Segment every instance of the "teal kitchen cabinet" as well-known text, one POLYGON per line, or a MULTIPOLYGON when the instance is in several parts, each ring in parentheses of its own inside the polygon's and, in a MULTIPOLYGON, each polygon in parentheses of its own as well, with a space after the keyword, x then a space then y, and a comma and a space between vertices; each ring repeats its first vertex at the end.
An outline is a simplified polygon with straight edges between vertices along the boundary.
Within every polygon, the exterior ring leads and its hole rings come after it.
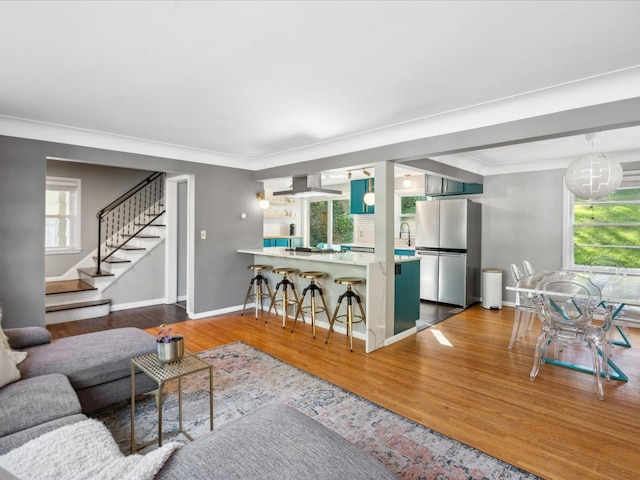
POLYGON ((395 282, 394 286, 395 296, 394 314, 395 318, 394 325, 394 335, 400 333, 416 326, 416 322, 420 317, 420 260, 395 263, 395 282))
POLYGON ((442 191, 443 195, 453 195, 460 194, 464 193, 464 184, 465 183, 449 179, 443 178, 442 191))
POLYGON ((276 247, 285 247, 290 248, 303 246, 303 237, 264 237, 263 240, 263 248, 276 247))
POLYGON ((394 254, 400 256, 415 256, 415 251, 410 249, 395 249, 394 254))
POLYGON ((373 214, 375 210, 374 206, 370 206, 364 203, 364 196, 369 190, 369 182, 371 182, 372 192, 375 184, 374 179, 362 179, 360 180, 355 180, 351 181, 350 211, 351 214, 373 214))
POLYGON ((435 176, 431 175, 426 175, 425 195, 433 197, 439 197, 453 195, 474 194, 483 193, 483 184, 472 184, 435 176))

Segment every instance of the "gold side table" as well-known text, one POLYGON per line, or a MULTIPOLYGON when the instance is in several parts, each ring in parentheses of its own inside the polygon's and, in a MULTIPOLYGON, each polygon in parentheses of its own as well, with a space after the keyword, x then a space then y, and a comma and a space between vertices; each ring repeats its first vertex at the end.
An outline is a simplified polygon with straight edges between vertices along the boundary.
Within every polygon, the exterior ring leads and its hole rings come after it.
POLYGON ((182 428, 182 377, 191 374, 208 369, 209 373, 210 419, 210 430, 213 430, 213 369, 211 365, 189 352, 185 350, 182 361, 170 364, 164 364, 159 361, 156 352, 131 358, 131 385, 132 389, 131 402, 131 453, 154 443, 156 439, 152 440, 140 445, 136 445, 135 440, 135 372, 137 367, 151 378, 159 385, 155 393, 158 416, 158 446, 161 447, 163 438, 180 432, 192 442, 193 438, 182 428), (162 389, 167 381, 178 379, 179 411, 179 429, 163 434, 162 419, 162 389))

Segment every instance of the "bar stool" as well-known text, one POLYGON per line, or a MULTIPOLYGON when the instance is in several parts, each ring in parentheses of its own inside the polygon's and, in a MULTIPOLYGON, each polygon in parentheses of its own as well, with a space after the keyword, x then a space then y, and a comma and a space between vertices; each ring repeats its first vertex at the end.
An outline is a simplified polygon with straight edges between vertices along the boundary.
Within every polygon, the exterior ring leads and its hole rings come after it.
POLYGON ((299 273, 299 277, 311 280, 309 284, 302 292, 302 296, 298 305, 293 327, 291 331, 293 334, 298 318, 298 316, 302 314, 304 322, 304 310, 310 310, 312 330, 314 339, 316 337, 315 324, 315 319, 316 313, 324 312, 328 320, 330 321, 328 308, 324 297, 322 288, 316 284, 316 280, 327 276, 326 272, 312 271, 308 271, 299 273), (308 292, 310 292, 310 306, 303 306, 305 298, 308 292), (322 306, 316 308, 316 292, 318 293, 322 302, 322 306))
POLYGON ((347 334, 350 338, 350 350, 353 351, 353 324, 362 322, 366 324, 366 319, 360 296, 351 290, 353 285, 365 284, 365 279, 357 277, 339 277, 334 280, 335 284, 347 285, 347 290, 338 298, 338 302, 332 318, 330 321, 330 328, 325 343, 328 343, 335 322, 345 323, 347 327, 347 334), (347 307, 346 314, 338 315, 341 304, 345 297, 347 300, 347 307), (360 311, 360 315, 354 314, 352 306, 354 298, 356 300, 360 311), (340 319, 346 317, 345 321, 340 319), (354 321, 354 317, 358 319, 354 321))
POLYGON ((282 309, 282 327, 286 328, 286 321, 288 310, 290 306, 298 306, 299 301, 294 283, 288 277, 298 272, 298 269, 292 268, 274 268, 273 273, 283 275, 283 279, 277 283, 273 294, 271 304, 267 316, 267 321, 270 315, 272 307, 277 314, 277 306, 280 305, 282 309), (289 298, 287 288, 290 288, 293 295, 294 299, 289 298), (281 298, 277 300, 278 291, 282 285, 281 298))
POLYGON ((271 269, 271 265, 260 265, 254 264, 247 267, 257 273, 251 280, 245 299, 241 315, 243 315, 249 298, 253 298, 255 305, 255 318, 258 319, 258 303, 260 307, 263 311, 263 302, 265 297, 271 299, 272 297, 272 293, 267 278, 263 275, 263 271, 271 269), (266 286, 268 293, 265 293, 263 289, 263 284, 266 286))

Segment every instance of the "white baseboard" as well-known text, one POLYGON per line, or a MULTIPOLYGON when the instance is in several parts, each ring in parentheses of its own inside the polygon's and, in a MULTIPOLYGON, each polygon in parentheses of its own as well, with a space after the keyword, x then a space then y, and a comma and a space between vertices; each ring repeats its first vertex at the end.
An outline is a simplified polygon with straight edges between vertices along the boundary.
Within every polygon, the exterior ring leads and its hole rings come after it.
POLYGON ((153 299, 133 302, 120 304, 116 305, 111 304, 111 311, 117 311, 143 307, 151 306, 155 305, 166 304, 166 298, 160 298, 158 299, 153 299))
POLYGON ((386 339, 385 338, 384 346, 388 346, 406 338, 417 333, 417 327, 413 327, 411 328, 393 336, 386 339))

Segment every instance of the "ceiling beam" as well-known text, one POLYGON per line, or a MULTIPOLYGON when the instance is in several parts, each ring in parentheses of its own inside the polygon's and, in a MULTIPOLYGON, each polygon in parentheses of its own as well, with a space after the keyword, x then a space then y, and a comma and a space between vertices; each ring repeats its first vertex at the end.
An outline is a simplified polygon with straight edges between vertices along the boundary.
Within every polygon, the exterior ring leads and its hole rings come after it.
POLYGON ((482 183, 482 173, 464 170, 429 159, 433 157, 516 144, 640 125, 640 97, 635 98, 575 109, 499 124, 394 144, 271 168, 255 171, 255 177, 257 181, 318 173, 325 171, 385 161, 399 162, 435 174, 471 183, 482 183))

